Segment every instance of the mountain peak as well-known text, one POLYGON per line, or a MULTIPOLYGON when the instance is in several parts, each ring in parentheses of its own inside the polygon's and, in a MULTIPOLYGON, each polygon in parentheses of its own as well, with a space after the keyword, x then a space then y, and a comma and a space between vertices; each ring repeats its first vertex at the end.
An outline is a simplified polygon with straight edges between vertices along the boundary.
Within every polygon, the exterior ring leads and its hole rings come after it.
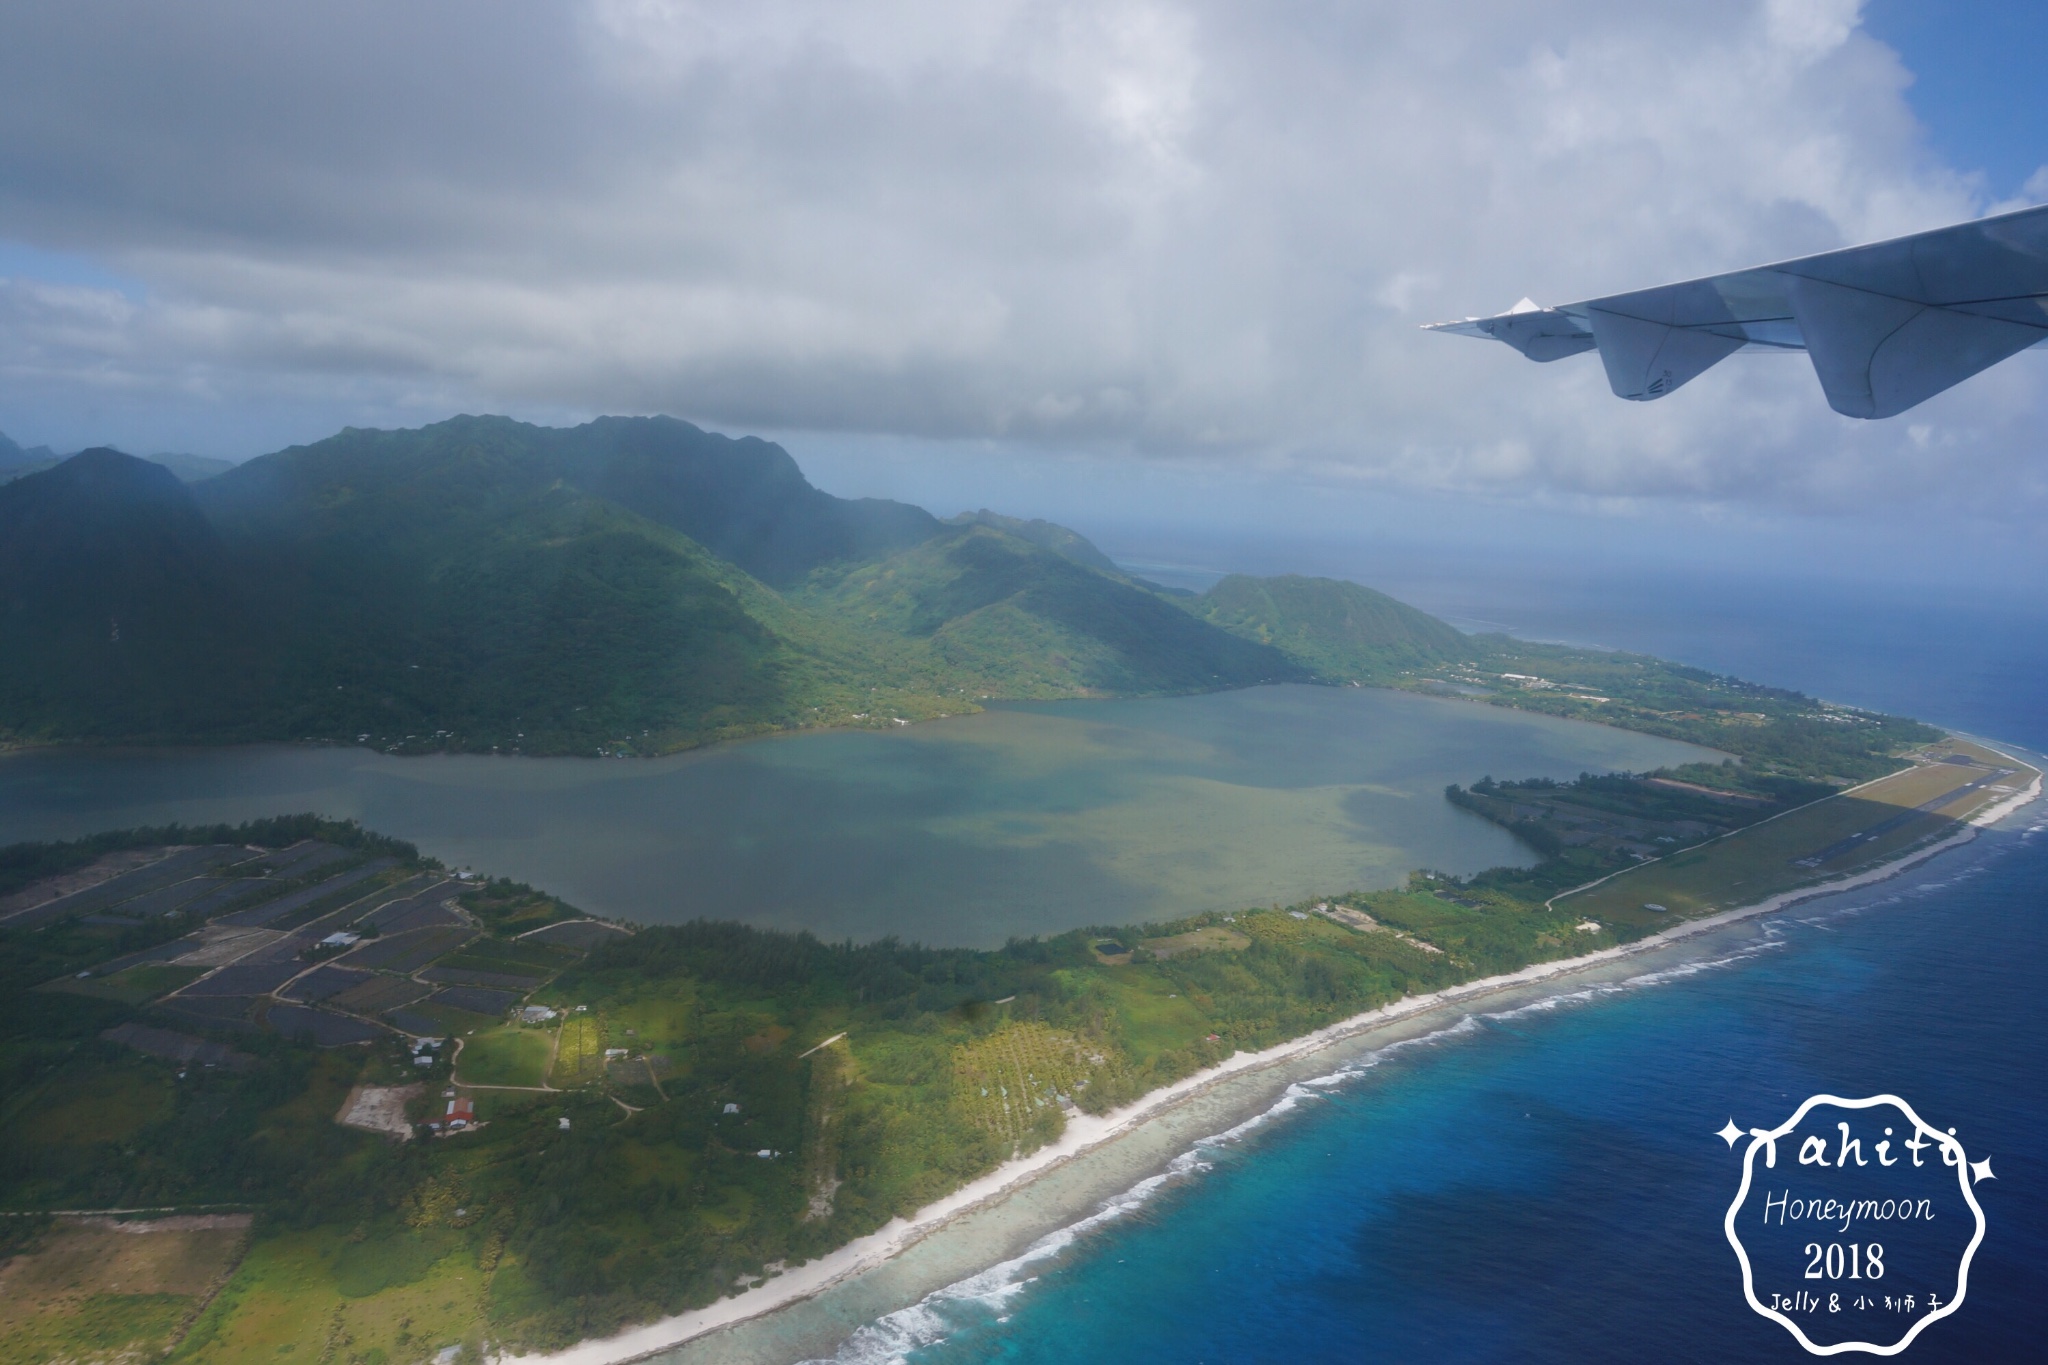
POLYGON ((1083 535, 1069 528, 1043 519, 1025 519, 1001 514, 985 508, 972 512, 963 512, 949 519, 947 524, 954 526, 985 526, 998 529, 1050 550, 1070 561, 1101 572, 1113 574, 1120 573, 1113 561, 1083 535))
POLYGON ((196 518, 198 513, 181 481, 166 467, 126 454, 111 447, 95 447, 80 452, 46 469, 22 476, 0 487, 0 501, 15 509, 67 506, 82 514, 94 505, 151 504, 179 507, 196 518))
POLYGON ((1189 606, 1196 614, 1229 632, 1278 647, 1328 681, 1382 681, 1400 672, 1470 657, 1473 646, 1454 627, 1377 591, 1348 581, 1292 574, 1266 578, 1230 574, 1189 606))
POLYGON ((57 476, 83 484, 88 482, 108 486, 119 486, 131 483, 147 487, 171 487, 179 483, 166 467, 107 446, 98 446, 79 451, 44 473, 44 477, 57 476))

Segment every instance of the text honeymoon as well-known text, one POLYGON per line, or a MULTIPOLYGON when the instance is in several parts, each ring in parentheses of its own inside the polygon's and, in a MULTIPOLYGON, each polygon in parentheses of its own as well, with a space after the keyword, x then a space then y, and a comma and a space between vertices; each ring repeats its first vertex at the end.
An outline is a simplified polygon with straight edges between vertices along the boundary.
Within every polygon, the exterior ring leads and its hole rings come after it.
POLYGON ((1763 1219, 1767 1225, 1772 1223, 1775 1211, 1777 1226, 1792 1221, 1839 1222, 1839 1229, 1845 1232, 1857 1221, 1933 1220, 1935 1216, 1929 1199, 1802 1199, 1794 1197, 1786 1190, 1774 1195, 1767 1194, 1764 1202, 1763 1219))

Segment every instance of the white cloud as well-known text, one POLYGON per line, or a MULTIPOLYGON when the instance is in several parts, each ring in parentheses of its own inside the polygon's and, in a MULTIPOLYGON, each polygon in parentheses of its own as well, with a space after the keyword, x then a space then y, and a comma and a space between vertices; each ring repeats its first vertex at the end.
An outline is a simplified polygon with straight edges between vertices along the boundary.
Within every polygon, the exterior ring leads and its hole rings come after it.
POLYGON ((735 4, 602 0, 526 5, 138 6, 123 26, 48 6, 0 54, 0 237, 93 254, 147 283, 139 304, 7 286, 0 404, 51 403, 88 386, 303 409, 317 427, 393 410, 671 411, 721 425, 1022 441, 1300 470, 1315 477, 1413 486, 1833 508, 1924 499, 2032 459, 2041 358, 2027 355, 1920 410, 1909 428, 1835 418, 1802 361, 1740 356, 1656 405, 1613 401, 1591 357, 1537 368, 1500 347, 1418 333, 1417 320, 1597 294, 1937 225, 1981 210, 1970 182, 1929 161, 1896 55, 1859 32, 1855 0, 1645 5, 1609 0, 1227 5, 1157 0, 735 4))

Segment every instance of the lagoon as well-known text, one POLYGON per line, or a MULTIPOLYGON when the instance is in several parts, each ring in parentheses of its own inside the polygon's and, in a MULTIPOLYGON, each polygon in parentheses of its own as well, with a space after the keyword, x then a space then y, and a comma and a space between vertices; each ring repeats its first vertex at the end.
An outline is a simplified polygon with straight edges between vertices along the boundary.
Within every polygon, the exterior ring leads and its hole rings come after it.
POLYGON ((1188 698, 1015 704, 902 729, 817 732, 746 741, 656 760, 439 756, 402 758, 361 749, 278 746, 166 750, 39 749, 0 755, 0 844, 146 824, 230 821, 308 809, 410 840, 443 861, 529 882, 596 914, 654 923, 713 917, 864 940, 890 935, 942 945, 993 946, 1008 938, 1397 884, 1416 866, 1462 873, 1532 859, 1502 830, 1445 802, 1442 788, 1488 775, 1572 777, 1585 770, 1641 769, 1720 756, 1672 741, 1481 705, 1374 689, 1271 686, 1188 698))

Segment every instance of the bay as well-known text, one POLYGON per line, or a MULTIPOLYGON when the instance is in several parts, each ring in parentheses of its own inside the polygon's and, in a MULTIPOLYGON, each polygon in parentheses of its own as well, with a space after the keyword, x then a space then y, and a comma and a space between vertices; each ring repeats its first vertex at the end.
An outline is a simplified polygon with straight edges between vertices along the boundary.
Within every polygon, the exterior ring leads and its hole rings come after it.
POLYGON ((707 916, 858 940, 892 935, 939 945, 994 946, 1008 938, 1397 884, 1416 866, 1463 872, 1530 859, 1504 831, 1443 801, 1443 787, 1489 775, 1572 777, 1585 770, 1641 769, 1719 755, 1671 741, 1486 706, 1377 690, 1279 686, 1193 697, 1023 704, 913 727, 823 732, 743 742, 653 761, 466 756, 396 757, 362 749, 291 747, 134 751, 47 749, 0 755, 0 843, 175 821, 195 824, 301 811, 357 820, 446 861, 535 884, 592 913, 660 924, 707 916))
MULTIPOLYGON (((1783 1329, 1750 1311, 1720 1221, 1739 1179, 1740 1154, 1714 1134, 1725 1123, 1771 1125, 1809 1094, 1899 1094, 1992 1162, 1997 1179, 1979 1186, 1989 1224, 1963 1309, 1916 1340, 1907 1357, 1946 1363, 2037 1359, 2048 1330, 2048 1095, 2035 1079, 2048 1069, 2047 810, 2038 804, 1974 844, 1875 887, 1732 928, 1590 988, 1576 985, 1448 1022, 1430 1037, 1344 1065, 1327 1085, 1297 1087, 1281 1110, 1240 1137, 1181 1150, 1026 1259, 970 1278, 855 1331, 836 1350, 841 1362, 1115 1361, 1788 1362, 1810 1359, 1783 1329)), ((1448 561, 1392 587, 1470 628, 1652 652, 2038 747, 2048 743, 2048 702, 2038 594, 1966 595, 1892 584, 1739 581, 1709 573, 1596 581, 1566 565, 1519 566, 1515 574, 1471 573, 1448 561)), ((778 1358, 770 1342, 747 1358, 778 1358)))

